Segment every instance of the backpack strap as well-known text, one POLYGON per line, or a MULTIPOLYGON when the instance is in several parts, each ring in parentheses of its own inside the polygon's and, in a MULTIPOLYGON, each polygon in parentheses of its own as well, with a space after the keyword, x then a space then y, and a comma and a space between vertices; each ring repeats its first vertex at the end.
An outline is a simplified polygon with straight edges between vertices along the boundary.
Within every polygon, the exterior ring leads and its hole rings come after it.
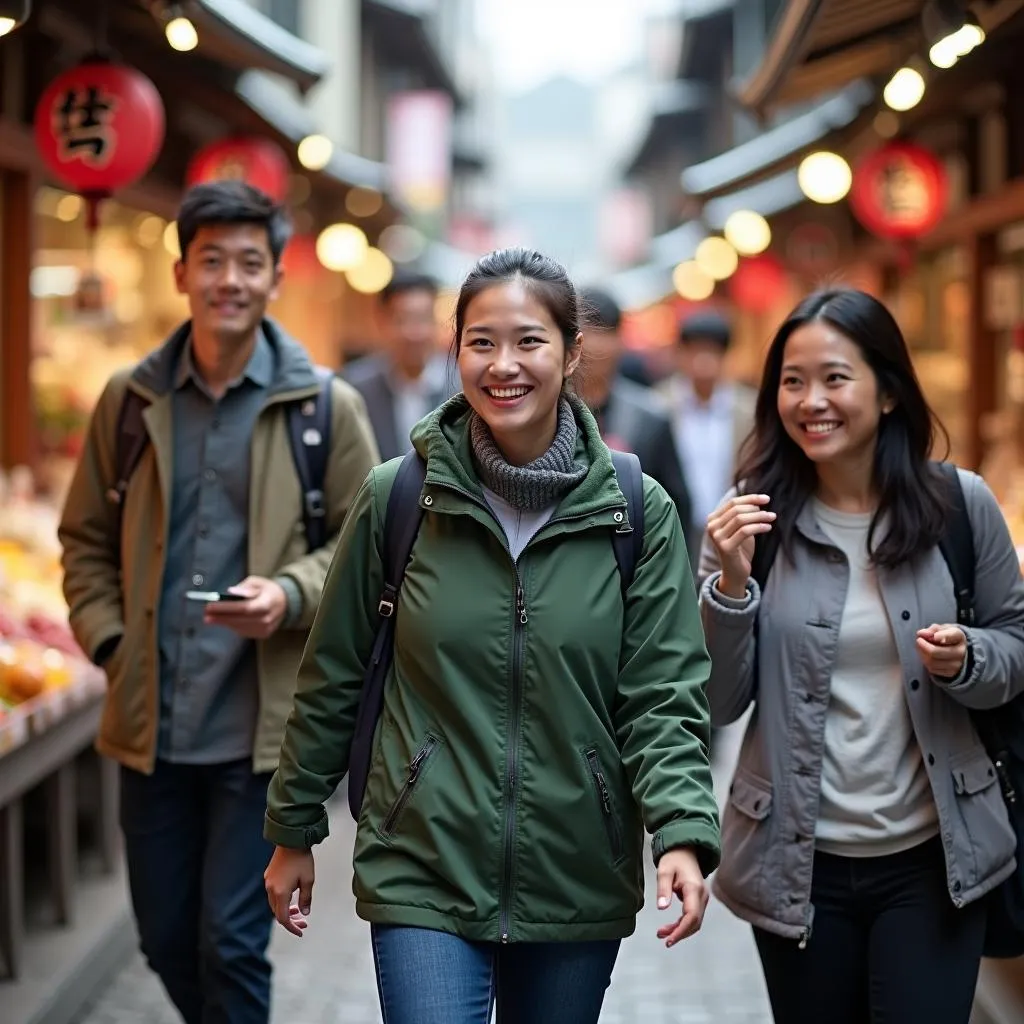
POLYGON ((383 584, 377 608, 378 624, 370 659, 364 676, 348 765, 348 800, 353 819, 358 819, 371 761, 374 734, 382 710, 385 683, 393 658, 395 615, 401 585, 424 514, 420 501, 426 470, 425 461, 413 449, 405 455, 395 477, 388 499, 385 516, 382 554, 383 584))
POLYGON ((611 457, 619 486, 626 498, 628 521, 633 530, 613 532, 612 543, 619 572, 623 596, 634 580, 636 568, 642 554, 645 532, 644 517, 643 476, 640 462, 635 454, 610 450, 611 457))
POLYGON ((946 486, 949 509, 944 532, 939 545, 953 580, 957 606, 958 624, 970 626, 975 623, 975 575, 976 559, 973 534, 960 478, 956 465, 944 463, 934 463, 946 486))
POLYGON ((120 538, 122 526, 125 497, 130 480, 150 440, 143 417, 144 412, 149 403, 142 395, 128 387, 124 394, 117 421, 115 443, 116 476, 114 485, 106 491, 107 501, 114 507, 116 518, 115 537, 120 538))
POLYGON ((328 528, 324 489, 331 441, 331 403, 333 372, 324 368, 315 367, 320 384, 320 390, 316 397, 292 403, 287 408, 288 432, 295 468, 299 479, 303 497, 303 518, 308 548, 310 552, 323 548, 328 538, 328 528))

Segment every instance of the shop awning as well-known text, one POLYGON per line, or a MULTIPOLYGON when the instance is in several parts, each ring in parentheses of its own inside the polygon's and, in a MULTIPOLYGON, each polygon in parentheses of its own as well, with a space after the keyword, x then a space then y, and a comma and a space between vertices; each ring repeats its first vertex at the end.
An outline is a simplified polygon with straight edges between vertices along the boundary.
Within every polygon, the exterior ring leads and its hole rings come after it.
POLYGON ((767 218, 783 212, 805 202, 806 198, 800 188, 796 170, 791 169, 747 187, 709 201, 702 208, 702 220, 713 232, 722 230, 728 217, 734 212, 745 210, 756 212, 767 218))
POLYGON ((389 56, 392 63, 403 69, 416 68, 422 77, 424 87, 441 90, 449 94, 458 108, 463 103, 451 73, 431 37, 426 21, 434 6, 426 0, 363 0, 362 9, 365 23, 373 29, 373 39, 389 56))
POLYGON ((238 68, 257 68, 283 75, 293 81, 304 91, 310 88, 330 71, 331 61, 325 52, 289 32, 272 19, 243 0, 186 0, 181 5, 183 11, 194 23, 199 33, 203 49, 210 55, 238 68))
POLYGON ((692 166, 681 174, 683 191, 705 201, 756 178, 795 162, 805 150, 818 143, 831 132, 849 126, 874 97, 874 89, 865 81, 858 81, 806 113, 799 115, 753 139, 700 164, 692 166))
POLYGON ((701 83, 689 81, 676 81, 664 84, 655 90, 651 106, 651 118, 646 132, 634 156, 625 170, 627 176, 636 174, 644 169, 665 145, 677 140, 691 122, 707 108, 709 90, 701 83))
MULTIPOLYGON (((317 129, 311 114, 297 98, 277 81, 260 71, 248 71, 241 75, 235 85, 235 95, 280 135, 295 145, 317 129)), ((387 186, 387 170, 385 165, 360 156, 335 149, 330 161, 321 173, 342 183, 370 188, 384 192, 387 186)))

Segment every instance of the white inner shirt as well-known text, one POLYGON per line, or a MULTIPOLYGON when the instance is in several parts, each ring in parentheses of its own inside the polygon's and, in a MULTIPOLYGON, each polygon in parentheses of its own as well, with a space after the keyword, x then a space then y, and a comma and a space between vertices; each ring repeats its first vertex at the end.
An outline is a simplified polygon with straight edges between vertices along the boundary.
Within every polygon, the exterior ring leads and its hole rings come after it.
POLYGON ((703 533, 708 516, 715 511, 732 484, 736 448, 734 405, 734 388, 730 385, 720 385, 714 392, 709 402, 701 402, 687 381, 677 380, 674 385, 672 400, 674 436, 692 506, 693 527, 703 533))
POLYGON ((814 499, 814 508, 820 527, 847 557, 850 571, 849 586, 840 627, 826 723, 816 847, 826 853, 845 856, 885 856, 909 849, 938 834, 937 811, 906 701, 902 668, 874 566, 869 561, 866 547, 871 515, 839 512, 814 499))

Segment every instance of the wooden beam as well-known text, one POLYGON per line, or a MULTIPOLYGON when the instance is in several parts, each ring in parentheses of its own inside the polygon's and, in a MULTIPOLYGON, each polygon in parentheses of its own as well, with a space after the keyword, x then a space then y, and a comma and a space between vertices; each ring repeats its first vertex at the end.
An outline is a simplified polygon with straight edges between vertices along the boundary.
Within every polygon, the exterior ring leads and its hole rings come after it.
POLYGON ((0 200, 3 204, 0 255, 2 299, 0 303, 0 336, 3 340, 2 377, 0 381, 0 464, 9 468, 18 465, 32 465, 37 452, 35 419, 31 383, 32 331, 32 304, 30 283, 33 255, 34 216, 33 203, 35 188, 33 176, 22 171, 4 171, 0 177, 0 200))
POLYGON ((970 293, 972 297, 970 317, 970 334, 968 348, 968 386, 966 400, 968 432, 967 459, 969 468, 976 470, 981 464, 984 455, 983 422, 997 407, 998 360, 997 352, 998 342, 996 334, 986 322, 984 306, 985 284, 991 270, 999 260, 994 233, 974 235, 968 244, 970 293))

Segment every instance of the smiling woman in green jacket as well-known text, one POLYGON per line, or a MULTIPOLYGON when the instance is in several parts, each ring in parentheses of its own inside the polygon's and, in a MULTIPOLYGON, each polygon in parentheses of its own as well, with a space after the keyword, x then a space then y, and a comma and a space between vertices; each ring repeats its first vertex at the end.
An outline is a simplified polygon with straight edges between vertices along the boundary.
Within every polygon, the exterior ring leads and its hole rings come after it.
MULTIPOLYGON (((705 688, 710 669, 689 574, 683 533, 672 502, 658 484, 644 477, 644 542, 633 581, 623 596, 611 538, 624 524, 626 501, 593 418, 566 385, 581 357, 580 317, 575 291, 562 266, 535 252, 516 249, 490 253, 471 272, 456 303, 456 352, 463 391, 418 425, 411 440, 427 463, 421 505, 426 511, 399 596, 394 656, 353 852, 358 915, 370 922, 382 1009, 389 1024, 487 1024, 495 999, 501 1022, 596 1024, 621 939, 632 933, 643 898, 643 829, 652 833, 661 910, 679 895, 683 912, 657 934, 670 946, 699 929, 707 901, 704 878, 719 861, 719 827, 707 755, 709 719, 705 688)), ((300 935, 310 910, 314 873, 311 847, 328 835, 324 804, 343 777, 377 618, 384 513, 399 459, 371 471, 346 522, 305 654, 277 773, 271 785, 265 835, 278 846, 266 875, 268 895, 281 925, 300 935)))

